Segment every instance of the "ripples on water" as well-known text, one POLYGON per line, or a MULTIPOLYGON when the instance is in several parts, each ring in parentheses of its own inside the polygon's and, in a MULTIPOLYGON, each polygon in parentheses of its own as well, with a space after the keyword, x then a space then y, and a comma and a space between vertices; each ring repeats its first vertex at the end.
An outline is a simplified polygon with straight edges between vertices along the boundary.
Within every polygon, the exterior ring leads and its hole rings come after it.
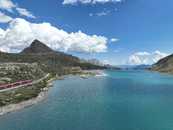
POLYGON ((44 101, 36 105, 26 109, 0 117, 0 130, 173 130, 173 76, 169 75, 150 72, 144 71, 106 71, 105 74, 100 77, 92 77, 88 79, 83 79, 75 77, 70 77, 65 80, 55 81, 54 86, 49 92, 48 98, 44 101))

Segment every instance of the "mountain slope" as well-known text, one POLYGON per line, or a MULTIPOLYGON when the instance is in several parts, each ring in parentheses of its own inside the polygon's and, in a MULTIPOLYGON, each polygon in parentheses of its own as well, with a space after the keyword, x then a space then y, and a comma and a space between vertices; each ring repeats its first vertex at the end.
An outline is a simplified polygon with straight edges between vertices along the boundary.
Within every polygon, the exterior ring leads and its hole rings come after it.
POLYGON ((173 73, 173 55, 169 55, 171 56, 168 56, 160 60, 155 64, 152 66, 151 70, 162 72, 169 73, 173 73))
POLYGON ((46 71, 61 74, 68 73, 69 69, 73 67, 79 67, 82 69, 106 69, 106 67, 102 66, 94 65, 90 63, 85 62, 81 62, 79 58, 71 55, 66 54, 61 52, 57 52, 51 49, 41 42, 37 40, 35 40, 30 46, 25 49, 20 53, 16 54, 12 53, 8 53, 0 52, 0 62, 8 62, 27 63, 37 63, 46 71))
POLYGON ((44 44, 37 40, 34 40, 30 46, 24 49, 21 53, 24 54, 28 54, 35 53, 33 54, 44 53, 54 53, 54 51, 44 44))

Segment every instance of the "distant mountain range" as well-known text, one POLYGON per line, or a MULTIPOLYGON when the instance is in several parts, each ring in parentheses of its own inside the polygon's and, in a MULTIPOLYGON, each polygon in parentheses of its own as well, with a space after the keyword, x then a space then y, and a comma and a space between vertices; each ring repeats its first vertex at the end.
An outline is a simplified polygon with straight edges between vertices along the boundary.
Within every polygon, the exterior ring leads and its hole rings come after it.
POLYGON ((38 40, 34 40, 29 47, 25 48, 24 50, 19 53, 10 53, 0 52, 0 62, 3 63, 13 62, 16 63, 38 63, 41 67, 47 71, 56 73, 61 74, 67 73, 66 72, 68 67, 69 68, 75 67, 79 67, 82 69, 119 69, 119 68, 128 70, 131 69, 135 70, 148 69, 155 71, 163 72, 168 73, 173 73, 173 55, 168 56, 160 60, 155 64, 151 66, 149 65, 139 65, 133 66, 125 65, 117 67, 109 65, 105 65, 100 62, 96 59, 87 60, 83 60, 77 57, 61 52, 55 51, 50 48, 43 43, 38 40))
POLYGON ((150 65, 136 65, 138 66, 134 66, 133 69, 138 70, 148 69, 152 66, 150 65))
POLYGON ((55 51, 50 48, 43 43, 37 40, 34 40, 31 45, 23 50, 22 52, 18 53, 10 53, 0 52, 0 62, 4 62, 6 63, 10 62, 21 63, 37 63, 46 71, 47 71, 60 74, 68 73, 67 70, 73 67, 79 67, 82 69, 108 69, 108 67, 103 65, 99 65, 93 64, 89 62, 84 62, 80 60, 80 58, 70 55, 66 54, 62 52, 55 51))
POLYGON ((123 65, 119 66, 121 69, 128 70, 141 70, 148 69, 152 66, 150 65, 123 65))
POLYGON ((151 70, 156 71, 167 73, 173 73, 173 55, 170 55, 158 61, 157 63, 152 66, 151 70))

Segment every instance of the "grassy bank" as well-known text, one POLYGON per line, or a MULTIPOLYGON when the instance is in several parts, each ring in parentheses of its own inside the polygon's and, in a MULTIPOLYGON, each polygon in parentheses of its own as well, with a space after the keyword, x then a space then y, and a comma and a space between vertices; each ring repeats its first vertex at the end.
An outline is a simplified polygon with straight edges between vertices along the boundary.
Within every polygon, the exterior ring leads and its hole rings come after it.
MULTIPOLYGON (((64 74, 59 76, 58 77, 56 73, 52 73, 45 79, 36 84, 25 87, 23 87, 8 91, 4 92, 0 92, 0 107, 6 106, 12 104, 17 104, 21 102, 26 101, 30 99, 35 98, 45 89, 49 86, 50 82, 52 82, 52 80, 59 79, 63 79, 63 76, 68 75, 78 75, 82 77, 82 78, 86 78, 90 76, 94 76, 101 73, 97 70, 87 71, 89 70, 84 71, 79 68, 81 67, 74 67, 72 68, 65 68, 65 71, 63 72, 67 72, 64 74)), ((7 74, 9 75, 9 72, 12 72, 15 73, 11 76, 16 77, 15 75, 22 77, 22 79, 27 79, 25 78, 28 73, 26 73, 26 72, 30 72, 31 74, 30 70, 31 69, 35 69, 36 70, 36 67, 37 67, 37 70, 41 71, 44 75, 42 73, 42 77, 46 74, 40 70, 39 69, 39 67, 36 66, 28 65, 28 64, 26 65, 21 65, 18 69, 19 71, 16 72, 16 65, 13 65, 13 67, 15 71, 11 71, 12 70, 9 66, 8 68, 10 68, 10 71, 9 70, 7 71, 4 69, 3 70, 5 70, 4 72, 6 75, 4 76, 9 77, 9 76, 6 76, 7 74), (25 71, 23 71, 22 70, 21 72, 21 68, 23 69, 23 67, 25 71), (26 67, 30 67, 30 69, 27 69, 26 68, 26 67), (25 74, 25 75, 22 74, 25 72, 25 74)), ((33 75, 35 75, 37 74, 35 70, 33 73, 33 75)), ((40 75, 39 78, 41 78, 40 75)), ((2 66, 1 68, 2 69, 2 66)), ((37 77, 38 79, 38 76, 37 77)))
POLYGON ((42 81, 36 84, 29 86, 21 88, 15 89, 13 90, 0 93, 0 107, 5 106, 12 104, 16 104, 21 102, 24 101, 37 97, 41 91, 42 91, 46 88, 48 87, 48 81, 51 81, 49 80, 55 77, 55 75, 49 75, 49 77, 48 77, 42 81))

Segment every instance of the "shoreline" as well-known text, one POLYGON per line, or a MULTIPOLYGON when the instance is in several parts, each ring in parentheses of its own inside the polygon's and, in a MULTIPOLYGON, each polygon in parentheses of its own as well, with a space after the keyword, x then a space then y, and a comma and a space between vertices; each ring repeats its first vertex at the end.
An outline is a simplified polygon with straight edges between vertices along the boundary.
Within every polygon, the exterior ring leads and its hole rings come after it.
POLYGON ((103 71, 105 70, 83 70, 83 73, 79 75, 80 77, 85 79, 86 78, 90 77, 91 76, 98 77, 107 76, 107 74, 103 71))
MULTIPOLYGON (((16 104, 11 104, 6 106, 0 107, 0 116, 2 116, 6 114, 21 110, 22 109, 30 107, 42 101, 48 96, 48 92, 52 85, 53 85, 53 81, 57 79, 58 80, 65 79, 62 77, 55 77, 51 78, 51 79, 47 81, 47 85, 48 83, 47 87, 43 88, 43 90, 39 93, 37 97, 24 101, 21 102, 16 104)), ((80 75, 79 76, 83 78, 87 78, 91 76, 95 76, 96 77, 101 76, 105 76, 104 72, 102 71, 104 70, 83 70, 84 74, 80 75), (90 73, 91 74, 86 74, 86 73, 90 73)))
POLYGON ((10 113, 23 109, 34 105, 44 100, 48 94, 48 91, 44 91, 40 92, 38 96, 35 98, 30 99, 26 101, 21 102, 17 104, 11 104, 6 106, 0 107, 0 116, 2 116, 6 114, 10 113))
POLYGON ((42 101, 47 97, 48 93, 49 90, 52 85, 52 82, 57 78, 53 78, 47 81, 47 85, 48 83, 47 87, 43 88, 43 90, 39 93, 37 97, 29 99, 30 100, 23 101, 19 103, 15 104, 11 104, 6 106, 0 107, 0 116, 2 116, 6 114, 12 113, 13 112, 18 111, 22 109, 30 107, 42 101))

